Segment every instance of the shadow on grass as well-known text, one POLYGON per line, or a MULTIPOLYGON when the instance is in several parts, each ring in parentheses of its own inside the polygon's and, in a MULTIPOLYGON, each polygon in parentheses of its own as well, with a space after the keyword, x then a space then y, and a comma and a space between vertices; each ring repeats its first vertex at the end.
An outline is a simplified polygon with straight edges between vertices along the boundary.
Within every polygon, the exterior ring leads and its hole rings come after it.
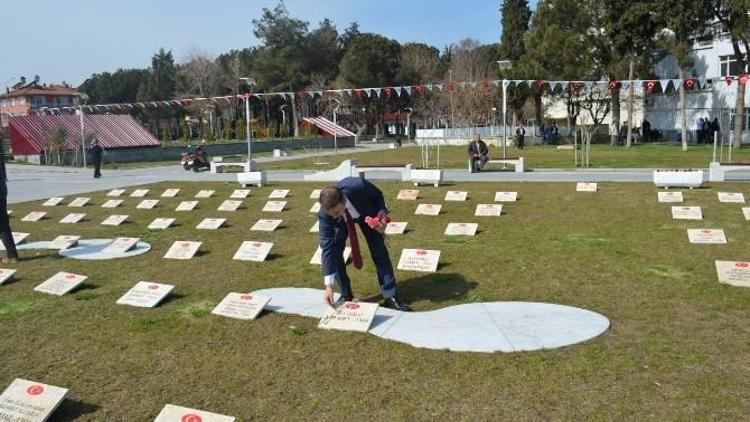
POLYGON ((50 421, 55 421, 64 422, 77 420, 83 416, 97 411, 100 407, 100 406, 76 400, 69 399, 65 399, 60 405, 58 409, 51 415, 50 421))
MULTIPOLYGON (((398 295, 407 303, 425 300, 435 303, 465 299, 468 297, 468 293, 479 285, 477 282, 466 280, 463 275, 456 273, 435 273, 427 275, 408 279, 397 283, 398 295)), ((363 301, 372 302, 379 300, 381 296, 374 296, 370 298, 363 299, 363 301)))

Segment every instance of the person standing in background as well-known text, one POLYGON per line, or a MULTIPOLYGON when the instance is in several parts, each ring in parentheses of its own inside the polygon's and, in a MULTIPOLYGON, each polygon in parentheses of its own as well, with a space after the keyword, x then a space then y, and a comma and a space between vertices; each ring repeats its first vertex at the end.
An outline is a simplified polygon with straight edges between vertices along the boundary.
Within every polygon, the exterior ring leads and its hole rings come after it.
POLYGON ((101 167, 103 148, 99 144, 98 140, 96 138, 92 138, 90 150, 93 164, 94 164, 94 178, 101 178, 101 167))

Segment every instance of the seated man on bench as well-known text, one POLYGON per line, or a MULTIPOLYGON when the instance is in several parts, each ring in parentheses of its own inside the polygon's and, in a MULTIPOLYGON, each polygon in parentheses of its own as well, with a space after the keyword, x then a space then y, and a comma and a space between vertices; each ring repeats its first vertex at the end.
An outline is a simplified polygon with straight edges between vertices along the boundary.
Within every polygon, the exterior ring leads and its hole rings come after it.
POLYGON ((470 163, 470 169, 472 173, 479 172, 483 168, 487 161, 488 148, 485 142, 481 140, 480 134, 476 133, 474 136, 474 140, 469 143, 468 152, 470 163))

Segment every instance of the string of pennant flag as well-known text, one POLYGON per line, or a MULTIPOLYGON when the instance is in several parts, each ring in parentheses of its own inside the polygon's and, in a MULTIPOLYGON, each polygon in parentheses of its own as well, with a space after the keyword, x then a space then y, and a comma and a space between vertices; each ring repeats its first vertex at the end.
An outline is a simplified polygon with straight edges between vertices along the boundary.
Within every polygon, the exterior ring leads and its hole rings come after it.
MULTIPOLYGON (((388 87, 339 89, 333 90, 307 90, 296 92, 276 92, 229 95, 200 98, 193 98, 127 103, 91 105, 82 106, 88 112, 105 111, 127 111, 133 109, 142 109, 166 107, 184 107, 204 103, 220 104, 225 101, 229 106, 237 101, 254 97, 260 99, 277 97, 292 100, 297 99, 302 100, 310 98, 334 98, 342 96, 361 98, 388 98, 406 96, 421 96, 428 92, 454 92, 471 89, 486 92, 503 85, 507 87, 526 86, 541 93, 554 91, 560 89, 578 94, 595 90, 611 90, 628 89, 631 85, 643 87, 649 94, 660 90, 665 93, 671 88, 674 92, 681 88, 688 90, 701 89, 714 83, 714 79, 700 78, 689 78, 685 79, 634 80, 568 81, 540 80, 484 80, 476 82, 450 82, 388 87)), ((750 75, 745 74, 737 76, 728 76, 722 79, 729 87, 735 81, 744 87, 750 80, 750 75)), ((42 108, 40 113, 51 113, 78 110, 80 106, 66 107, 42 108)))

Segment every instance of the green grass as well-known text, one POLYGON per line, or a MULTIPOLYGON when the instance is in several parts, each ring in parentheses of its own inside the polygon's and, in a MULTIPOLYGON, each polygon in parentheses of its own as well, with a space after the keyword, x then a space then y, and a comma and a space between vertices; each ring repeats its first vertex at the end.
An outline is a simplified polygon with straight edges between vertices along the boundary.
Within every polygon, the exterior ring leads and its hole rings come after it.
MULTIPOLYGON (((608 316, 613 326, 604 334, 583 344, 553 350, 506 354, 458 353, 420 349, 365 334, 317 330, 314 318, 265 313, 252 323, 210 315, 210 310, 229 292, 246 292, 269 287, 321 287, 320 268, 307 263, 317 247, 317 235, 307 232, 315 221, 308 193, 321 185, 288 183, 255 189, 237 213, 215 211, 237 185, 220 183, 165 183, 149 186, 152 199, 169 187, 183 188, 178 198, 162 199, 155 210, 135 210, 140 198, 126 198, 123 206, 112 211, 100 208, 106 192, 93 193, 85 222, 67 226, 56 222, 73 209, 63 206, 43 208, 40 201, 13 205, 12 229, 31 233, 29 241, 50 239, 59 234, 79 234, 86 238, 125 235, 149 239, 153 251, 134 258, 104 262, 61 259, 49 251, 22 251, 16 281, 0 287, 0 390, 18 376, 68 388, 68 398, 54 416, 60 420, 95 421, 152 421, 166 402, 237 416, 239 420, 339 420, 356 415, 385 420, 548 420, 742 420, 750 409, 750 311, 750 290, 718 284, 713 260, 748 260, 749 229, 738 204, 719 204, 717 190, 750 192, 747 184, 730 183, 684 192, 687 205, 702 205, 705 221, 672 221, 668 204, 658 204, 653 185, 601 183, 597 194, 576 193, 573 183, 476 183, 420 188, 420 202, 441 202, 447 190, 468 190, 468 203, 446 202, 439 217, 414 216, 415 202, 394 200, 398 190, 407 184, 381 183, 394 218, 410 222, 407 234, 387 238, 394 262, 404 247, 441 249, 441 268, 434 274, 397 271, 400 293, 418 312, 471 302, 519 300, 549 302, 585 308, 608 316), (155 309, 144 309, 115 305, 116 300, 140 279, 176 285, 169 299, 155 309), (254 221, 274 215, 260 211, 270 191, 281 186, 292 190, 282 228, 273 233, 249 232, 254 221), (34 292, 33 287, 60 270, 89 276, 83 288, 61 298, 34 292), (235 262, 231 258, 243 240, 273 241, 272 258, 264 263, 235 262), (499 190, 519 191, 519 202, 505 205, 502 217, 472 217, 476 203, 490 203, 499 190), (188 263, 161 258, 174 240, 202 240, 204 253, 188 263), (686 228, 725 228, 728 245, 689 245, 686 228), (479 234, 474 238, 448 238, 442 235, 448 222, 479 222, 479 234), (175 213, 176 204, 207 188, 218 190, 212 199, 203 199, 194 212, 175 213), (193 230, 204 217, 226 216, 229 227, 213 232, 193 230), (176 228, 150 233, 145 227, 156 217, 176 216, 176 228), (117 229, 98 225, 112 213, 130 215, 128 222, 117 229), (22 222, 20 217, 33 210, 49 211, 48 218, 38 223, 22 222)), ((368 258, 363 271, 350 270, 355 294, 361 298, 377 297, 377 284, 368 258)))

